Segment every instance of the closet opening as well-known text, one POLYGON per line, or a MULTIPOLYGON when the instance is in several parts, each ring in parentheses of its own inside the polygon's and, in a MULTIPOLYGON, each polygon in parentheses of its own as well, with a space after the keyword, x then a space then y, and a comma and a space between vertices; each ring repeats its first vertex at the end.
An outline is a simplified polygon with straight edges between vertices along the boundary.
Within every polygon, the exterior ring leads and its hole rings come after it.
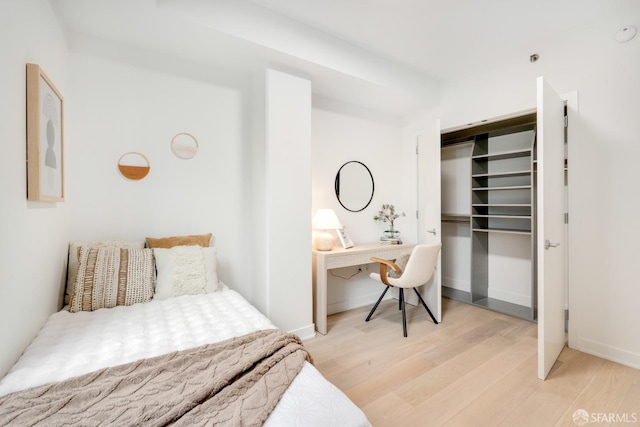
POLYGON ((442 260, 442 294, 449 298, 532 321, 537 320, 536 251, 536 113, 532 112, 514 117, 451 131, 446 131, 441 134, 442 260))

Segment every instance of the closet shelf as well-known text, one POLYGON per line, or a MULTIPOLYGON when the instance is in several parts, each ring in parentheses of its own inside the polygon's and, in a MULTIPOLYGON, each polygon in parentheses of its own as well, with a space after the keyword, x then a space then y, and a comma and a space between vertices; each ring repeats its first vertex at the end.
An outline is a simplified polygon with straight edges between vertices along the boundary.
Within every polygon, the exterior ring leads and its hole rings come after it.
POLYGON ((531 170, 521 170, 517 171, 501 172, 488 173, 472 174, 472 178, 481 178, 504 177, 528 176, 531 174, 531 170))
POLYGON ((530 207, 533 205, 529 203, 488 203, 478 204, 474 203, 471 207, 530 207))
POLYGON ((470 214, 454 214, 442 213, 441 216, 441 222, 451 223, 455 223, 470 224, 471 220, 471 218, 470 214))
POLYGON ((492 153, 482 154, 477 154, 472 156, 472 159, 476 161, 482 161, 509 159, 521 157, 531 157, 531 149, 520 149, 518 150, 512 150, 492 153))
POLYGON ((474 228, 471 230, 475 232, 492 233, 500 233, 511 234, 530 235, 532 234, 530 230, 505 229, 493 228, 474 228))
POLYGON ((513 185, 515 186, 485 187, 473 187, 472 190, 475 191, 484 191, 503 190, 509 190, 526 189, 530 189, 533 187, 530 185, 513 185))
POLYGON ((533 217, 530 215, 523 215, 503 214, 474 214, 473 217, 476 218, 490 218, 511 219, 524 219, 529 220, 533 217))

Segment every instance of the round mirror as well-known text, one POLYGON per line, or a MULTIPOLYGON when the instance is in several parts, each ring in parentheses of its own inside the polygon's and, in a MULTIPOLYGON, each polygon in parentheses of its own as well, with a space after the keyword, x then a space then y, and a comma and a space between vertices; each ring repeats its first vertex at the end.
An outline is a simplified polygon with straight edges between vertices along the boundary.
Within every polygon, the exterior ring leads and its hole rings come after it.
POLYGON ((349 161, 340 168, 335 179, 335 190, 336 196, 341 205, 347 210, 353 212, 358 212, 364 210, 370 203, 373 197, 374 191, 374 181, 371 173, 367 166, 358 161, 349 161))

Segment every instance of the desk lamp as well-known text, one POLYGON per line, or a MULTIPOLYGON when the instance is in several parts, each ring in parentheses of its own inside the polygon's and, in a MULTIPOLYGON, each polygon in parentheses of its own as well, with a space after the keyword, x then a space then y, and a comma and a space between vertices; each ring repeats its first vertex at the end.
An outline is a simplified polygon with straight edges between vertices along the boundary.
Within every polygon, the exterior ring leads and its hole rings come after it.
POLYGON ((313 229, 321 231, 316 232, 313 243, 314 249, 321 251, 328 251, 332 250, 334 243, 334 236, 326 230, 343 228, 333 209, 319 209, 313 217, 312 224, 313 229))

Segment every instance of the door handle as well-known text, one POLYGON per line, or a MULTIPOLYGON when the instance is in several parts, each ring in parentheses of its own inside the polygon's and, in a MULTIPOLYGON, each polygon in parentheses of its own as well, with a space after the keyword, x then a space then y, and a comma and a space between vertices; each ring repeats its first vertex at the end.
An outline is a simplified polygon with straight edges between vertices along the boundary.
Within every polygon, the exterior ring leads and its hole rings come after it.
POLYGON ((546 239, 545 242, 545 249, 553 248, 556 247, 560 245, 560 243, 553 243, 546 239))
POLYGON ((434 228, 430 230, 427 230, 427 232, 433 234, 435 237, 436 233, 436 229, 434 228))

